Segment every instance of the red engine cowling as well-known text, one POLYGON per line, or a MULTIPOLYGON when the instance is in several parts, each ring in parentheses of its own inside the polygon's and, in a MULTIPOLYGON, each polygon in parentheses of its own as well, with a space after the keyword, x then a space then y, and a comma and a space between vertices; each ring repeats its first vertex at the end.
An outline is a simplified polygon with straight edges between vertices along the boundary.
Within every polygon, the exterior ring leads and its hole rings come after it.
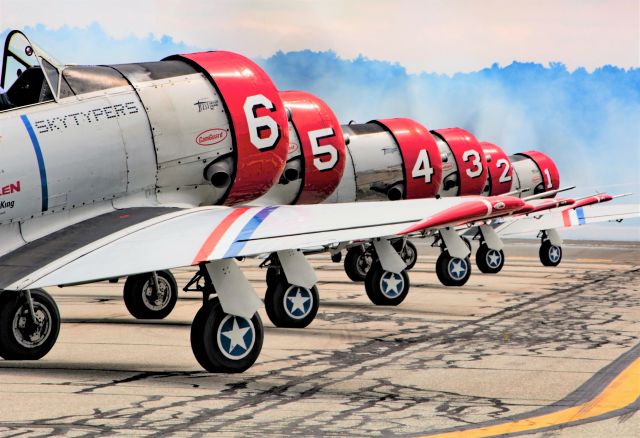
POLYGON ((480 195, 483 191, 487 177, 487 164, 483 150, 477 139, 469 132, 459 128, 448 128, 432 131, 442 155, 443 169, 442 183, 438 195, 446 196, 480 195))
POLYGON ((521 190, 529 187, 529 191, 523 195, 542 193, 548 191, 558 189, 560 185, 560 177, 558 169, 556 165, 552 159, 544 153, 537 151, 526 151, 528 152, 518 153, 511 157, 512 164, 517 177, 511 190, 521 190))
POLYGON ((404 188, 404 199, 416 199, 434 197, 438 193, 442 176, 442 163, 437 145, 433 137, 425 127, 416 121, 405 118, 395 118, 393 119, 379 119, 372 122, 385 127, 394 138, 400 150, 403 162, 404 188))
POLYGON ((487 162, 488 175, 486 184, 482 194, 486 196, 494 196, 503 194, 511 191, 513 180, 513 168, 510 160, 502 148, 492 143, 486 142, 479 142, 482 148, 487 162))
POLYGON ((375 120, 364 124, 351 123, 342 127, 347 148, 345 172, 339 185, 327 202, 343 202, 412 199, 435 196, 439 188, 442 170, 440 156, 437 145, 428 130, 416 121, 404 118, 375 120))
POLYGON ((232 171, 225 179, 230 181, 223 196, 214 201, 219 204, 231 205, 251 201, 265 194, 278 180, 284 168, 289 145, 289 135, 286 111, 280 95, 268 75, 254 62, 240 55, 224 51, 213 51, 178 55, 165 59, 184 61, 207 76, 220 96, 225 110, 228 115, 230 128, 233 139, 233 151, 231 156, 223 157, 209 165, 205 172, 214 185, 216 176, 232 171))
MULTIPOLYGON (((302 153, 301 160, 299 189, 291 203, 298 204, 310 204, 322 202, 334 191, 340 182, 345 168, 346 158, 346 146, 340 125, 334 113, 326 103, 312 94, 300 91, 285 91, 280 93, 285 106, 290 113, 292 133, 291 138, 296 137, 298 143, 291 141, 289 161, 293 166, 297 167, 295 155, 296 145, 300 146, 302 153)), ((286 178, 286 169, 284 182, 293 183, 292 178, 286 178)))

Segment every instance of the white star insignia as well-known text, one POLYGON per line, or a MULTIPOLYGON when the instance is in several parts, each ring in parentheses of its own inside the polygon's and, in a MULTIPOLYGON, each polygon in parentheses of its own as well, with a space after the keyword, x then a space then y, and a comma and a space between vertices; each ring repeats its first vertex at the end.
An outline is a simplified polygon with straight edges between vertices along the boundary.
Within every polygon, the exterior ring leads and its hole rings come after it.
POLYGON ((251 329, 249 327, 245 328, 240 328, 237 322, 237 318, 233 318, 233 326, 232 330, 225 332, 220 333, 226 337, 230 340, 230 345, 229 352, 233 351, 234 348, 239 345, 245 351, 247 348, 244 338, 245 334, 251 329))
POLYGON ((454 260, 452 269, 450 271, 452 275, 456 278, 459 278, 463 276, 466 271, 466 269, 463 265, 463 260, 459 259, 455 261, 454 260))
POLYGON ((557 247, 552 247, 551 251, 550 252, 550 258, 553 260, 557 260, 557 259, 559 256, 559 251, 557 247))
POLYGON ((494 252, 493 252, 488 255, 489 260, 488 263, 488 264, 493 267, 497 267, 498 266, 500 261, 500 257, 498 253, 494 252))
POLYGON ((292 304, 291 314, 299 310, 303 313, 305 313, 304 305, 312 298, 308 297, 305 297, 301 294, 299 288, 296 292, 296 295, 292 297, 290 296, 287 298, 292 304))
POLYGON ((402 282, 402 280, 397 278, 397 277, 393 275, 389 278, 384 278, 383 281, 384 281, 386 285, 386 289, 385 293, 388 294, 392 292, 394 296, 400 293, 398 289, 398 287, 402 282))

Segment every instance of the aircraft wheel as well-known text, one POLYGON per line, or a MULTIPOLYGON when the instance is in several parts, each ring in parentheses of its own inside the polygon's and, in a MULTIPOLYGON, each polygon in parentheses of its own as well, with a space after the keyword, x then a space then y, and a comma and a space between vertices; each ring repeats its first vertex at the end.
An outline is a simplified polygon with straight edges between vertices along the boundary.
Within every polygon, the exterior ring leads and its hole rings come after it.
POLYGON ((465 259, 459 258, 451 257, 447 251, 443 251, 438 258, 436 264, 436 271, 438 278, 444 286, 462 286, 469 280, 471 273, 471 265, 469 257, 463 258, 465 259))
POLYGON ((366 292, 371 302, 377 305, 394 306, 399 305, 405 299, 409 292, 410 286, 409 277, 405 269, 400 273, 395 273, 384 270, 379 262, 375 262, 368 272, 365 281, 365 286, 366 292))
POLYGON ((275 285, 268 287, 265 296, 265 306, 268 317, 276 327, 303 328, 309 325, 314 319, 317 313, 319 306, 319 295, 316 285, 309 289, 287 283, 285 279, 281 278, 275 285))
POLYGON ((239 373, 245 371, 253 365, 261 352, 263 341, 263 324, 257 312, 249 319, 224 313, 218 298, 213 298, 201 307, 195 317, 191 327, 191 344, 193 353, 200 365, 208 371, 214 373, 239 373))
POLYGON ((553 245, 550 240, 545 240, 541 245, 539 252, 539 256, 541 261, 544 266, 557 266, 561 262, 562 258, 562 247, 553 245))
POLYGON ((364 281, 369 270, 373 262, 373 255, 371 251, 366 251, 359 245, 348 250, 344 260, 344 268, 347 275, 352 281, 357 282, 364 281))
POLYGON ((60 315, 56 304, 52 297, 42 289, 32 289, 31 294, 36 321, 33 321, 26 298, 22 293, 8 292, 0 293, 0 357, 9 360, 36 360, 41 358, 49 352, 56 342, 60 328, 60 315))
POLYGON ((491 249, 483 242, 476 253, 476 263, 480 271, 484 273, 494 274, 500 272, 504 265, 505 260, 503 251, 491 249))
POLYGON ((140 274, 128 277, 124 286, 123 296, 126 307, 132 316, 138 319, 163 319, 171 313, 177 301, 178 293, 177 283, 171 271, 157 271, 159 291, 156 290, 152 273, 140 274))
POLYGON ((403 248, 402 241, 403 240, 399 240, 394 243, 394 248, 396 249, 407 266, 405 269, 410 270, 414 267, 417 261, 417 249, 411 241, 407 240, 403 248))

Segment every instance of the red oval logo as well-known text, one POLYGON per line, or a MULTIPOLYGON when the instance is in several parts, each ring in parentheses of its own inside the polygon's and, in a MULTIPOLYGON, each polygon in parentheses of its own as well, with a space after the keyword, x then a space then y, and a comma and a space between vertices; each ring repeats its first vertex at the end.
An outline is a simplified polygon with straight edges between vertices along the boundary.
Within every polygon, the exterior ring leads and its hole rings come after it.
POLYGON ((209 129, 198 134, 196 138, 196 143, 201 146, 209 146, 214 145, 221 142, 226 139, 228 134, 226 130, 219 128, 212 128, 214 129, 209 129))

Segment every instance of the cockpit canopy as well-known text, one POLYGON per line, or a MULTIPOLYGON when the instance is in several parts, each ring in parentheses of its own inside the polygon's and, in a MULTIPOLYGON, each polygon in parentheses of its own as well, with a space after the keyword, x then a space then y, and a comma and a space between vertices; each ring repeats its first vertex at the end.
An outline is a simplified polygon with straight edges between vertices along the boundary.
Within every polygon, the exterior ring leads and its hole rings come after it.
POLYGON ((14 30, 10 32, 5 40, 2 63, 2 70, 0 78, 0 87, 6 91, 6 97, 0 103, 1 110, 55 100, 57 96, 60 80, 60 64, 55 59, 37 46, 30 42, 22 32, 14 30))
POLYGON ((0 78, 0 87, 7 93, 0 96, 0 111, 53 101, 68 97, 121 86, 128 86, 127 80, 116 69, 106 66, 84 66, 64 65, 28 39, 21 31, 14 30, 9 33, 5 41, 2 62, 2 70, 0 78))
POLYGON ((195 69, 189 64, 180 60, 171 60, 113 65, 66 65, 61 63, 27 38, 22 32, 15 30, 8 34, 4 46, 0 84, 0 112, 31 105, 39 104, 120 87, 131 87, 129 80, 141 82, 161 79, 196 73, 195 69))

